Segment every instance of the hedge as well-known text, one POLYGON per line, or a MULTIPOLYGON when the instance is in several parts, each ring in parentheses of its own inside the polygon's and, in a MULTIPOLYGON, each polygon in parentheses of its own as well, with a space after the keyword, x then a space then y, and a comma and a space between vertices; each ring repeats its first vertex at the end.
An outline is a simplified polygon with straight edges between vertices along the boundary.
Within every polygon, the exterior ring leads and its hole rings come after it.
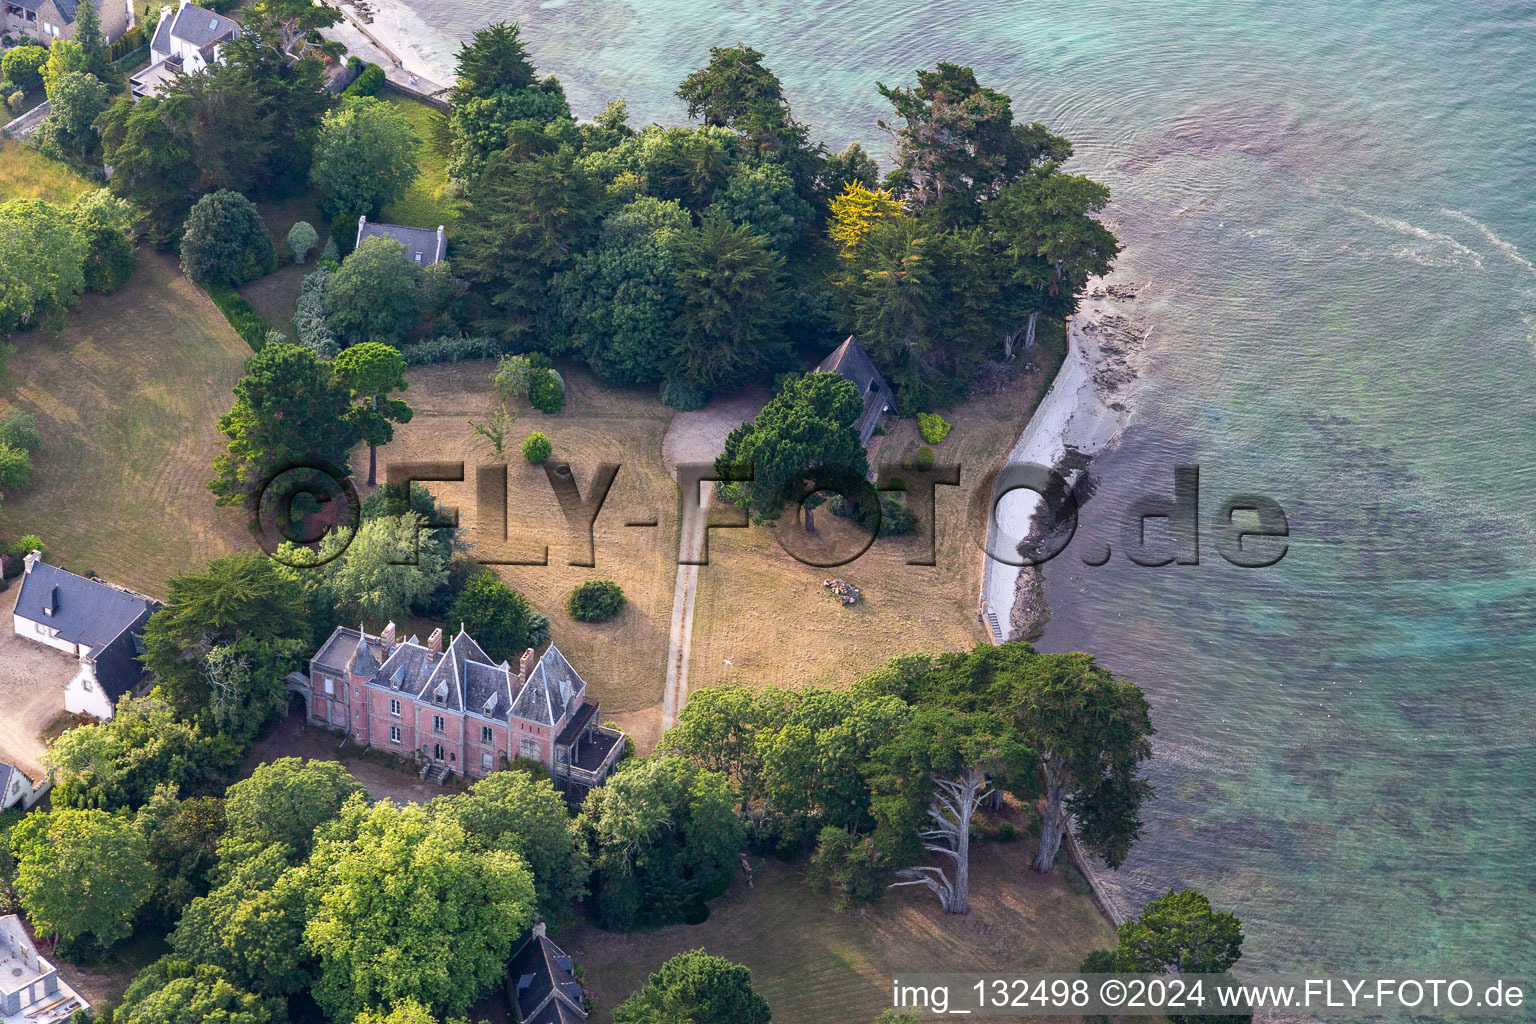
POLYGON ((455 362, 468 359, 491 358, 505 353, 507 343, 502 339, 491 336, 461 336, 443 336, 441 337, 403 344, 399 349, 408 365, 420 365, 445 362, 455 362))
POLYGON ((383 87, 386 81, 386 74, 377 64, 368 63, 356 78, 342 92, 342 97, 369 96, 375 96, 383 87))
POLYGON ((112 62, 115 68, 120 71, 126 72, 149 57, 151 50, 149 44, 145 44, 128 53, 123 57, 112 62))
POLYGON ((269 331, 273 330, 247 301, 232 288, 221 285, 209 285, 206 290, 209 296, 238 334, 249 344, 253 351, 258 351, 264 346, 269 331))
POLYGON ((138 25, 126 31, 118 40, 109 44, 107 48, 107 59, 114 62, 121 60, 126 56, 148 46, 149 41, 145 38, 144 29, 138 25))

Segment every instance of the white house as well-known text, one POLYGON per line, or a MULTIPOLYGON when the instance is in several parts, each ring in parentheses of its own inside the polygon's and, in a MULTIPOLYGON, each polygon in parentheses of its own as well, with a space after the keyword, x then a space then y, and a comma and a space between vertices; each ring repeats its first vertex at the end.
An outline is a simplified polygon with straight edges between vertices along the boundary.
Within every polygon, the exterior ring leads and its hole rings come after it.
POLYGON ((0 1024, 62 1024, 75 1009, 89 1009, 90 1004, 61 979, 56 968, 38 952, 17 915, 0 916, 0 1024))
POLYGON ((27 774, 14 766, 0 762, 0 812, 18 805, 24 810, 29 810, 51 787, 51 783, 48 779, 42 784, 35 784, 27 774))
POLYGON ((181 0, 178 8, 164 7, 151 43, 150 66, 130 79, 130 92, 136 98, 158 96, 178 75, 198 72, 219 61, 224 43, 239 36, 240 27, 238 22, 185 0, 181 0))
POLYGON ((136 688, 147 674, 138 656, 143 653, 143 625, 161 604, 143 595, 93 579, 87 579, 41 562, 39 551, 26 555, 22 587, 12 616, 15 634, 77 656, 80 668, 65 688, 65 710, 105 719, 112 718, 118 698, 136 688))

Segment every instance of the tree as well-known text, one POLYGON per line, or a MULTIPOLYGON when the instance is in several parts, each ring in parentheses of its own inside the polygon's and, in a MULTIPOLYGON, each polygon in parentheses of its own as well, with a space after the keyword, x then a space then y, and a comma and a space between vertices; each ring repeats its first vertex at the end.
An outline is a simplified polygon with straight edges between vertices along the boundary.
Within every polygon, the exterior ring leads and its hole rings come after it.
POLYGON ((492 155, 507 149, 513 135, 536 136, 549 124, 571 124, 571 114, 560 85, 552 76, 541 82, 521 40, 519 25, 499 23, 483 29, 462 46, 456 60, 457 81, 449 96, 452 107, 447 123, 450 154, 449 175, 461 182, 474 182, 492 155))
POLYGON ((110 83, 114 76, 108 56, 107 41, 101 27, 99 9, 96 0, 86 0, 77 5, 75 27, 73 39, 85 56, 89 72, 103 83, 110 83))
POLYGON ((728 389, 762 377, 787 361, 787 348, 781 331, 784 297, 781 273, 784 259, 774 251, 766 237, 716 212, 709 212, 697 229, 679 233, 674 240, 674 274, 683 302, 673 326, 672 360, 679 375, 706 389, 728 389))
MULTIPOLYGON (((368 487, 376 486, 376 447, 393 440, 393 424, 410 422, 413 414, 411 407, 402 400, 390 398, 391 393, 408 389, 409 384, 405 377, 406 362, 398 350, 385 344, 370 341, 352 345, 337 356, 332 371, 350 390, 353 404, 348 416, 357 432, 370 447, 368 487)), ((340 279, 348 271, 345 264, 336 276, 340 279)))
POLYGON ((613 1012, 613 1024, 769 1024, 771 1016, 768 1004, 752 987, 750 969, 699 949, 675 955, 648 977, 646 984, 613 1012))
POLYGON ((48 62, 50 54, 47 48, 35 45, 25 45, 6 50, 0 61, 0 78, 11 83, 17 89, 24 92, 30 92, 40 87, 43 83, 41 69, 48 62))
POLYGON ((571 267, 575 253, 585 250, 601 219, 605 198, 601 183, 566 151, 520 161, 503 152, 489 158, 484 172, 470 183, 467 192, 467 207, 461 219, 454 263, 459 275, 478 288, 491 309, 482 319, 486 327, 517 343, 533 343, 545 332, 550 284, 556 274, 571 267))
POLYGON ((168 247, 178 238, 193 196, 198 174, 190 125, 194 105, 185 97, 173 96, 169 98, 118 99, 95 123, 102 141, 105 162, 115 168, 108 185, 114 193, 147 210, 149 242, 160 248, 168 247))
POLYGON ((822 172, 821 183, 821 192, 828 197, 836 196, 849 185, 856 184, 870 190, 877 188, 879 180, 879 164, 857 142, 853 142, 841 153, 828 156, 822 172))
POLYGON ((54 39, 48 48, 48 58, 40 70, 45 88, 50 88, 69 74, 90 72, 90 59, 81 45, 73 40, 54 39))
MULTIPOLYGON (((486 419, 478 422, 472 419, 467 421, 475 434, 485 439, 491 446, 497 458, 502 458, 505 454, 508 436, 518 417, 518 412, 507 409, 507 402, 501 399, 486 419)), ((526 453, 527 442, 524 447, 526 453)))
POLYGON ((292 868, 287 858, 290 852, 285 845, 272 845, 248 859, 221 862, 219 870, 225 881, 206 896, 194 899, 181 916, 169 940, 174 952, 192 962, 218 965, 240 986, 267 996, 286 996, 306 989, 313 981, 313 961, 303 942, 308 900, 313 895, 305 868, 292 868))
POLYGON ((725 476, 733 468, 750 466, 754 477, 750 482, 720 485, 719 491, 725 499, 749 509, 760 521, 777 518, 793 485, 819 469, 830 474, 862 479, 868 468, 866 455, 853 426, 863 412, 863 400, 856 386, 835 373, 812 373, 788 380, 751 423, 739 425, 728 435, 722 454, 715 463, 725 476))
POLYGON ((581 839, 571 819, 566 803, 547 778, 536 778, 524 771, 499 771, 476 783, 465 795, 435 800, 432 808, 453 816, 476 849, 505 851, 520 856, 531 870, 537 895, 537 918, 557 928, 571 919, 573 902, 585 895, 589 867, 581 839))
POLYGON ((99 810, 60 809, 47 813, 32 813, 11 831, 11 839, 17 862, 16 889, 32 925, 39 931, 72 943, 89 936, 100 947, 108 947, 131 934, 134 916, 148 899, 156 882, 145 839, 131 821, 99 810))
POLYGON ((0 331, 9 332, 34 324, 41 317, 63 311, 74 304, 85 284, 86 241, 68 213, 40 199, 13 199, 0 204, 0 331))
POLYGON ((222 968, 208 964, 194 964, 172 957, 163 957, 143 970, 128 987, 121 1006, 115 1009, 113 1019, 124 1024, 188 1024, 202 1020, 222 1024, 272 1024, 285 1018, 281 1005, 240 989, 230 982, 222 968))
POLYGON ((86 288, 109 295, 126 283, 136 265, 135 224, 140 214, 128 203, 114 196, 107 188, 84 193, 76 199, 72 210, 75 222, 86 242, 86 256, 83 269, 86 288))
POLYGON ((419 541, 427 521, 414 511, 398 515, 363 520, 348 545, 345 530, 332 532, 322 543, 321 554, 325 557, 345 546, 345 553, 326 564, 325 586, 338 607, 355 617, 402 621, 412 607, 424 601, 446 585, 448 579, 447 554, 437 546, 419 541))
POLYGON ((225 795, 226 831, 219 847, 219 856, 226 866, 277 847, 290 864, 302 864, 308 857, 315 837, 322 825, 335 819, 349 799, 366 791, 339 762, 286 757, 258 766, 249 777, 230 786, 225 795))
POLYGON ((305 942, 320 959, 314 997, 331 1018, 348 1019, 369 1006, 387 1005, 410 997, 438 1013, 461 1014, 502 978, 516 938, 533 924, 536 899, 534 878, 522 856, 503 849, 478 850, 456 821, 409 803, 402 808, 387 800, 367 808, 357 799, 345 813, 350 826, 318 841, 309 866, 320 893, 305 931, 305 942))
POLYGON ((15 489, 26 486, 31 480, 33 469, 29 453, 24 449, 14 447, 4 442, 0 442, 0 496, 15 489))
POLYGON ((318 235, 314 227, 304 220, 298 220, 290 229, 286 237, 286 242, 296 264, 302 264, 318 242, 318 235))
POLYGON ((341 107, 325 115, 320 126, 310 174, 319 195, 319 206, 329 216, 378 216, 384 207, 401 199, 418 174, 417 152, 422 139, 397 107, 368 96, 346 100, 341 107))
POLYGON ((625 597, 619 584, 609 579, 587 581, 572 591, 567 600, 567 610, 574 620, 586 622, 602 622, 611 619, 620 613, 625 603, 625 597))
POLYGON ((1222 973, 1231 968, 1241 956, 1243 936, 1241 921, 1234 914, 1214 911, 1208 898, 1196 891, 1188 889, 1176 892, 1171 887, 1166 894, 1149 902, 1139 918, 1122 923, 1118 928, 1119 944, 1116 953, 1116 971, 1142 973, 1222 973))
POLYGON ((578 822, 593 857, 596 920, 602 927, 623 930, 678 922, 728 883, 744 838, 742 824, 733 812, 733 794, 725 777, 703 770, 681 758, 664 756, 644 759, 619 772, 586 797, 578 822))
POLYGON ((778 77, 763 65, 763 54, 747 46, 712 48, 708 65, 687 77, 675 94, 688 104, 689 117, 702 119, 706 125, 730 128, 740 133, 754 153, 787 165, 793 177, 809 185, 821 164, 821 150, 808 147, 808 128, 793 119, 778 77))
POLYGON ((470 578, 447 613, 446 620, 451 623, 461 623, 486 653, 495 661, 516 660, 529 647, 529 631, 533 609, 522 595, 508 586, 488 570, 470 578))
POLYGON ((37 430, 35 415, 13 408, 0 417, 0 442, 14 449, 30 453, 40 446, 41 438, 37 430))
POLYGON ((359 438, 353 421, 346 417, 351 407, 350 389, 332 373, 330 364, 320 362, 312 351, 293 344, 270 344, 246 360, 244 376, 235 384, 235 405, 217 423, 229 441, 226 453, 213 459, 216 478, 209 485, 221 504, 254 504, 269 473, 304 461, 321 460, 344 468, 350 448, 359 438))
POLYGON ((577 258, 572 269, 559 275, 552 284, 561 320, 574 348, 601 379, 617 384, 644 384, 658 381, 670 362, 673 324, 683 302, 673 272, 673 242, 678 234, 692 229, 688 213, 675 201, 642 196, 607 217, 593 249, 577 258))
POLYGON ((344 348, 370 341, 390 346, 399 344, 416 325, 422 313, 421 266, 407 258, 404 245, 395 239, 376 236, 365 240, 328 279, 324 294, 325 322, 344 348))
POLYGON ((784 253, 814 221, 815 214, 810 204, 797 193, 794 181, 785 169, 776 164, 742 161, 732 172, 725 187, 715 199, 715 205, 734 221, 765 237, 776 251, 784 253))
POLYGON ((973 817, 987 797, 1004 789, 1029 788, 1037 764, 1032 752, 1021 742, 1011 722, 996 715, 921 707, 898 735, 875 755, 886 771, 876 785, 886 796, 877 802, 877 813, 889 827, 915 832, 925 852, 949 859, 938 864, 898 868, 896 886, 921 885, 935 893, 945 913, 968 914, 969 851, 973 817))
POLYGON ((839 245, 843 258, 851 259, 864 239, 882 219, 902 215, 902 207, 889 190, 867 187, 857 180, 845 184, 840 192, 831 199, 828 232, 833 241, 839 245))
POLYGON ((189 277, 201 284, 241 285, 262 276, 270 269, 274 258, 273 244, 255 205, 238 192, 223 190, 201 197, 193 206, 187 220, 181 244, 181 265, 189 277))
POLYGON ((971 69, 941 61, 933 71, 918 71, 916 87, 893 88, 877 83, 878 91, 892 104, 896 116, 893 122, 879 121, 880 127, 896 139, 897 168, 890 178, 899 196, 921 207, 934 207, 951 223, 968 223, 974 216, 975 203, 994 197, 1003 186, 1018 179, 1039 163, 1063 161, 1072 154, 1070 143, 1037 124, 1014 124, 1010 98, 979 85, 971 69))
POLYGON ((413 999, 408 998, 393 1003, 388 1013, 371 1010, 365 1010, 354 1019, 353 1024, 438 1024, 437 1019, 433 1017, 429 1010, 413 999))
POLYGON ((760 781, 765 752, 758 738, 777 725, 785 707, 797 699, 790 693, 776 689, 761 691, 738 685, 723 684, 708 687, 691 694, 674 727, 663 734, 657 750, 687 757, 700 767, 726 776, 738 790, 741 812, 745 813, 750 803, 761 795, 760 781))

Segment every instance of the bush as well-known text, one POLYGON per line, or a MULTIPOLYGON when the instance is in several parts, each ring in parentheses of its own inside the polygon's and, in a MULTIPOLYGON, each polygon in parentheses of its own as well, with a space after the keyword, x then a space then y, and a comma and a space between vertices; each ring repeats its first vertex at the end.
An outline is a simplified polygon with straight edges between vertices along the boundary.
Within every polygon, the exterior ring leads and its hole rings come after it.
POLYGON ((626 601, 619 583, 609 580, 594 580, 583 584, 572 591, 567 602, 567 609, 573 619, 584 622, 604 622, 618 615, 626 601))
POLYGON ((918 447, 913 463, 914 467, 920 471, 927 471, 932 469, 935 463, 935 455, 931 448, 925 446, 918 447))
POLYGON ((356 79, 342 91, 342 97, 361 97, 374 96, 381 91, 386 81, 386 73, 377 65, 370 63, 365 66, 356 79))
POLYGON ((14 89, 24 92, 39 88, 42 84, 41 68, 49 60, 49 52, 45 47, 34 45, 26 45, 9 50, 0 61, 0 70, 4 80, 11 83, 14 89))
POLYGON ((502 353, 507 344, 503 339, 493 336, 460 336, 444 336, 398 346, 408 365, 418 365, 493 357, 502 353))
POLYGON ((542 372, 537 372, 530 377, 528 388, 528 400, 533 407, 547 414, 558 412, 563 406, 565 398, 565 390, 562 377, 553 368, 542 368, 542 372))
POLYGON ((18 116, 23 112, 21 108, 25 106, 25 96, 22 91, 18 90, 5 96, 5 103, 9 112, 13 115, 18 116))
POLYGON ((526 438, 522 447, 522 453, 528 462, 536 465, 544 463, 552 453, 552 445, 547 436, 540 432, 535 431, 530 433, 526 438))
POLYGON ((309 253, 318 242, 318 234, 313 226, 306 221, 300 220, 292 226, 286 237, 286 241, 293 258, 293 262, 297 264, 304 263, 309 253))
POLYGON ((707 391, 679 377, 670 377, 663 382, 660 392, 661 399, 664 404, 678 411, 692 411, 703 407, 707 400, 707 391))
POLYGON ((6 550, 7 554, 15 556, 24 556, 35 549, 46 555, 46 547, 42 538, 36 535, 26 535, 13 542, 6 550))
POLYGON ((338 248, 335 258, 339 261, 341 257, 351 252, 356 244, 359 223, 357 214, 340 213, 332 218, 330 225, 330 234, 331 242, 338 248))
POLYGON ((12 408, 0 421, 0 442, 14 448, 32 452, 40 445, 41 440, 36 428, 36 419, 34 415, 12 408))
POLYGON ((950 423, 938 414, 924 413, 918 413, 917 418, 920 432, 924 441, 928 444, 933 445, 941 444, 952 428, 950 423))
POLYGON ((202 197, 194 204, 188 217, 181 247, 181 264, 187 275, 200 284, 237 286, 259 278, 272 269, 275 254, 272 241, 255 205, 242 194, 229 190, 221 190, 202 197))
POLYGON ((209 285, 207 293, 231 325, 254 351, 260 351, 265 344, 269 333, 273 330, 247 301, 230 287, 223 285, 209 285))
POLYGON ((340 345, 326 322, 324 304, 325 288, 331 272, 321 267, 305 277, 301 286, 301 293, 297 302, 293 321, 298 342, 313 351, 319 358, 334 359, 341 351, 340 345))
MULTIPOLYGON (((918 517, 907 505, 892 494, 881 492, 879 496, 880 519, 877 536, 904 536, 915 532, 919 525, 918 517)), ((840 494, 829 499, 828 508, 836 515, 860 523, 867 531, 871 526, 873 516, 860 506, 846 501, 840 494)))
POLYGON ((528 645, 536 647, 549 640, 551 624, 549 618, 542 613, 535 611, 530 611, 528 619, 528 645))

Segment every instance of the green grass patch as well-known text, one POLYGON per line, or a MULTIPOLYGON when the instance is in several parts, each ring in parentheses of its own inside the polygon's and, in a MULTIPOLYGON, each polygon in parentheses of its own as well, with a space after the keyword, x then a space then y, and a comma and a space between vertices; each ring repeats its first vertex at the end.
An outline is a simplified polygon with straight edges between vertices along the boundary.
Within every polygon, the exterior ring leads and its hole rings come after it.
POLYGON ((440 111, 418 100, 398 94, 387 94, 380 97, 383 101, 394 105, 409 121, 421 137, 418 159, 420 173, 403 199, 383 210, 383 219, 387 222, 432 229, 442 225, 452 229, 459 215, 459 201, 450 195, 446 155, 437 149, 432 137, 432 122, 440 111))
POLYGON ((231 325, 254 351, 259 351, 265 343, 268 332, 273 329, 251 304, 232 288, 222 285, 211 285, 206 289, 209 296, 231 325))
POLYGON ((95 189, 96 185, 65 164, 51 159, 32 147, 14 139, 0 139, 0 201, 18 198, 39 198, 61 205, 68 205, 83 192, 95 189))

